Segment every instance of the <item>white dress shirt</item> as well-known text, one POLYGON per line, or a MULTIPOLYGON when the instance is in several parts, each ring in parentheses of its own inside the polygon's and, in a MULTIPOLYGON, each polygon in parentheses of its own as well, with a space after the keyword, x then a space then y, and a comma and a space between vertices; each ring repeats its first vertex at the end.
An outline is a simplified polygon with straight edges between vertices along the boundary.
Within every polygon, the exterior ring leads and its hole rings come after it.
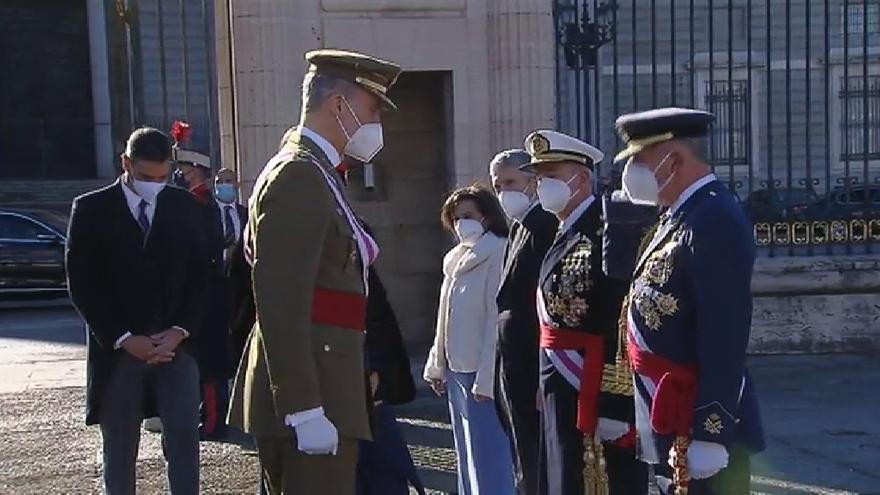
POLYGON ((301 135, 309 138, 317 144, 327 157, 333 167, 338 167, 342 160, 342 158, 333 145, 322 136, 316 132, 303 125, 300 130, 301 135))
POLYGON ((522 224, 527 216, 537 207, 540 207, 540 203, 536 197, 531 204, 526 210, 520 217, 514 218, 512 220, 517 223, 522 224))
POLYGON ((215 202, 220 210, 224 239, 229 233, 227 232, 226 215, 226 209, 227 207, 231 208, 230 214, 232 219, 234 234, 234 239, 236 243, 240 238, 242 229, 241 222, 238 212, 237 203, 234 202, 227 204, 220 201, 215 198, 215 202))
MULTIPOLYGON (((122 182, 121 186, 123 190, 126 202, 132 215, 136 222, 138 221, 140 206, 141 201, 147 201, 147 206, 144 211, 150 225, 152 225, 155 213, 158 198, 152 203, 139 195, 135 192, 126 184, 122 182)), ((132 332, 128 331, 118 338, 114 344, 114 349, 119 350, 123 343, 127 338, 132 336, 132 332)), ((186 339, 190 335, 188 331, 175 325, 173 328, 178 329, 186 339)))
POLYGON ((560 225, 557 237, 560 237, 566 233, 580 218, 595 200, 595 196, 591 195, 575 208, 572 212, 560 225))
POLYGON ((138 221, 139 211, 139 206, 142 201, 146 201, 148 206, 145 209, 146 216, 150 224, 152 225, 155 212, 155 204, 143 198, 131 189, 131 187, 123 183, 122 187, 127 204, 135 220, 138 221))

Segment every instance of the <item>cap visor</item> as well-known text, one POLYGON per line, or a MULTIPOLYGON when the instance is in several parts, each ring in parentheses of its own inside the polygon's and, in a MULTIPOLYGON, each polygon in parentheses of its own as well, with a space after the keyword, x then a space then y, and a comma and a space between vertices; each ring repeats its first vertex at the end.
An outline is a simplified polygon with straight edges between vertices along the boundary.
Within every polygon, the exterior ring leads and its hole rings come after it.
POLYGON ((530 162, 520 166, 519 169, 520 170, 533 173, 540 167, 546 165, 557 163, 562 163, 564 160, 553 159, 555 160, 533 160, 530 162))
POLYGON ((614 159, 614 164, 629 158, 643 150, 646 147, 642 145, 629 145, 617 154, 614 159))
POLYGON ((593 166, 587 164, 575 159, 565 158, 554 158, 550 159, 536 160, 534 159, 530 162, 520 166, 519 170, 533 173, 542 166, 560 163, 565 163, 567 162, 576 163, 585 167, 593 171, 593 166))
POLYGON ((390 110, 397 111, 398 109, 397 105, 385 94, 380 92, 371 90, 371 92, 377 96, 382 104, 383 108, 386 110, 390 110))

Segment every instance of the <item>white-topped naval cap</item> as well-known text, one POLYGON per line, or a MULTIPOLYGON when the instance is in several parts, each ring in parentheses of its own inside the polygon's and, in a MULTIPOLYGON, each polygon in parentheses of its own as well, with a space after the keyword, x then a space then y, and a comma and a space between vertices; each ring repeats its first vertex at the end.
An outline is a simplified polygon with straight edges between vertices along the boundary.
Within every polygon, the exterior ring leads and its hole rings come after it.
POLYGON ((520 168, 532 168, 541 164, 571 161, 582 164, 591 169, 604 158, 604 154, 598 149, 576 138, 554 130, 536 130, 529 134, 524 141, 524 147, 532 158, 531 162, 520 168))
POLYGON ((211 169, 211 159, 206 155, 192 150, 180 149, 175 147, 172 151, 172 162, 189 163, 195 166, 200 166, 206 168, 211 169))

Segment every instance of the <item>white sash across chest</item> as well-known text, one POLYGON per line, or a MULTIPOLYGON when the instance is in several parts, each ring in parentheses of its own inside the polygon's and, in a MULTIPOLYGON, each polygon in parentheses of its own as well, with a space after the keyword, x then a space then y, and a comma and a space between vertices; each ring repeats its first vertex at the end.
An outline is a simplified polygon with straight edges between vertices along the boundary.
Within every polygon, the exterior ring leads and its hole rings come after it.
MULTIPOLYGON (((323 167, 315 156, 310 154, 311 162, 322 175, 328 187, 333 194, 337 206, 345 216, 358 246, 358 251, 362 267, 362 274, 365 292, 368 290, 368 273, 369 267, 377 259, 380 250, 376 241, 365 231, 344 194, 338 181, 323 167)), ((293 153, 287 149, 282 149, 266 165, 256 180, 250 202, 255 202, 269 174, 280 164, 293 158, 293 153)), ((253 264, 253 255, 248 248, 246 255, 249 263, 253 264)), ((250 246, 247 237, 245 246, 250 246)))
MULTIPOLYGON (((583 235, 569 231, 552 246, 546 255, 542 265, 538 288, 536 294, 537 311, 540 324, 543 326, 556 327, 547 309, 542 287, 557 265, 571 250, 574 245, 581 240, 583 235)), ((577 350, 552 349, 544 348, 542 350, 562 377, 576 390, 580 390, 581 380, 584 364, 584 357, 577 350)))

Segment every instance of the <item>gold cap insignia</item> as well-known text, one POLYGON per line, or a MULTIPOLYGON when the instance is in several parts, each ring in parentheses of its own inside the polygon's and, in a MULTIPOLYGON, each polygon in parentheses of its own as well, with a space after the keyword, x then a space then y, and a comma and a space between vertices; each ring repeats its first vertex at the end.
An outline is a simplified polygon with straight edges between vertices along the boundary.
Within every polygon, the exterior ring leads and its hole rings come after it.
POLYGON ((547 152, 550 148, 550 144, 548 139, 544 136, 539 133, 534 133, 531 138, 529 144, 529 152, 532 156, 536 156, 547 152))

